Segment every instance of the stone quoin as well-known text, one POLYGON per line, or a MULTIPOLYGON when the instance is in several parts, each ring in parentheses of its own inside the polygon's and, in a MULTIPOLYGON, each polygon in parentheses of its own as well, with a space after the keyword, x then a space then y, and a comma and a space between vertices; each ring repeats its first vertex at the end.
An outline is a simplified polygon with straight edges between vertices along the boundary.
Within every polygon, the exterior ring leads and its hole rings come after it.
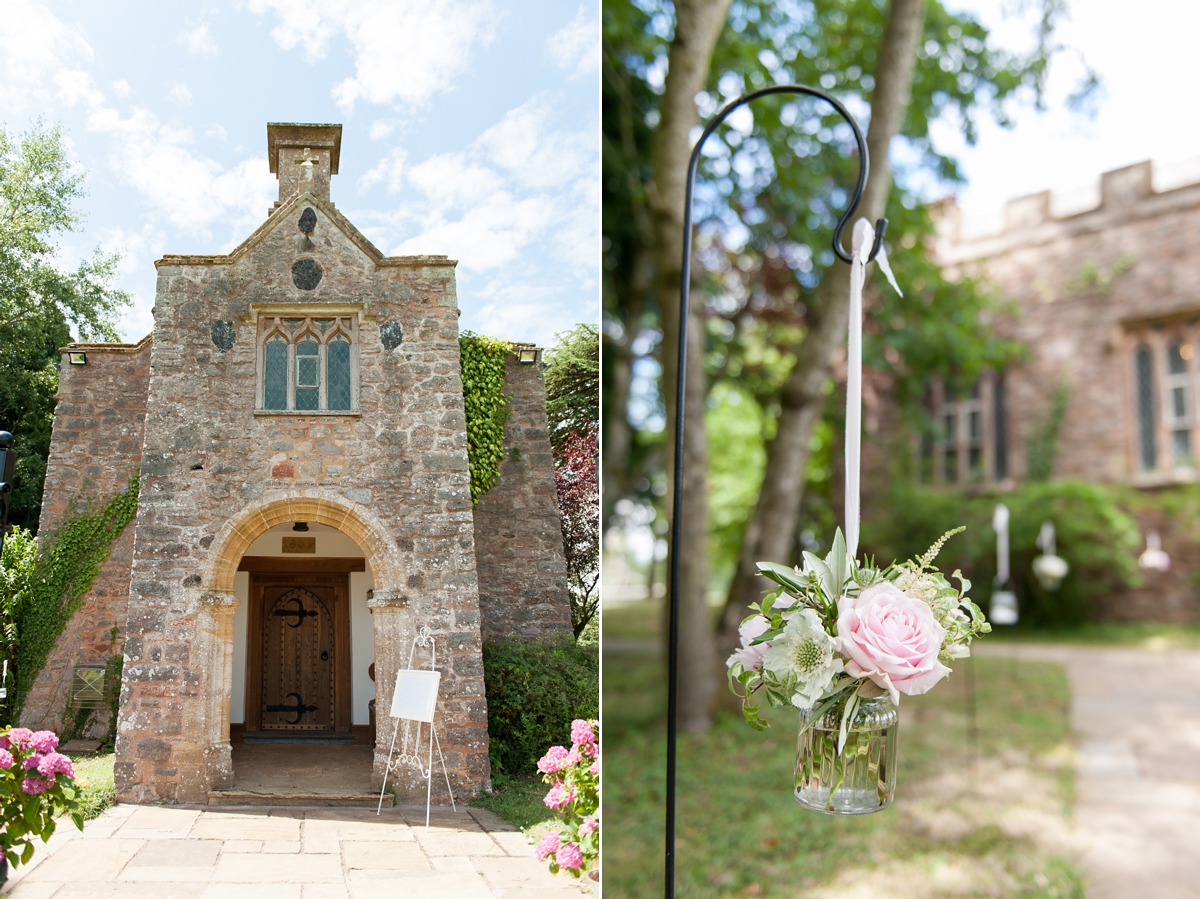
MULTIPOLYGON (((199 803, 235 783, 233 744, 281 739, 374 743, 373 779, 378 788, 392 735, 391 688, 421 625, 434 632, 442 678, 437 715, 440 745, 459 797, 487 789, 490 777, 481 639, 570 635, 571 619, 541 367, 508 359, 505 389, 512 405, 499 484, 471 508, 454 261, 439 255, 386 257, 341 214, 330 200, 330 180, 339 168, 341 125, 269 124, 269 169, 279 177, 279 197, 262 225, 229 255, 167 255, 158 261, 153 333, 136 344, 75 344, 65 347, 42 513, 43 533, 51 533, 75 497, 107 499, 140 470, 139 508, 29 693, 22 724, 59 729, 78 669, 100 667, 124 645, 116 746, 116 782, 121 801, 199 803), (86 351, 86 365, 67 365, 67 351, 86 351)), ((100 709, 90 729, 103 734, 109 713, 100 709)))

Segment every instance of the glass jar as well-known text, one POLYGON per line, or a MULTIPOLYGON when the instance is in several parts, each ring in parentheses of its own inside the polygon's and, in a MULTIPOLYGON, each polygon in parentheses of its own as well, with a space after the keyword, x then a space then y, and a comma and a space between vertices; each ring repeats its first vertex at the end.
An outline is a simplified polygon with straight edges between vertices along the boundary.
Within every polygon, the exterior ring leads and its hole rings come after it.
MULTIPOLYGON (((840 756, 837 749, 844 703, 837 703, 799 735, 795 779, 795 798, 806 808, 832 815, 857 815, 880 811, 891 804, 895 790, 898 728, 898 710, 887 694, 877 698, 861 698, 848 731, 845 745, 840 756)), ((800 710, 799 728, 803 729, 813 717, 814 710, 800 710)))

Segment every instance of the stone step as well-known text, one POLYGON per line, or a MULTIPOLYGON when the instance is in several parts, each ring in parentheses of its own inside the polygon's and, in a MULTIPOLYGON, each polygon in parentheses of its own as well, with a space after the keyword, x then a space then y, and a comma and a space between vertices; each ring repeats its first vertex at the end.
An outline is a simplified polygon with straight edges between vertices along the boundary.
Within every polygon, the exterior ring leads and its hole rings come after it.
MULTIPOLYGON (((239 790, 209 791, 208 806, 326 807, 376 807, 379 802, 379 794, 358 792, 337 793, 302 791, 272 791, 268 792, 239 790)), ((391 808, 395 802, 392 793, 386 793, 383 798, 383 808, 391 808)))

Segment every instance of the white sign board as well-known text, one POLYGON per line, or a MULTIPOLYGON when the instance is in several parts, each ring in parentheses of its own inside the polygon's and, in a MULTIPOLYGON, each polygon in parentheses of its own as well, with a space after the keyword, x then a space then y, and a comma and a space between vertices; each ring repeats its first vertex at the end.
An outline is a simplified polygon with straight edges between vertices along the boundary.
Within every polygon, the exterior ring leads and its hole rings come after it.
POLYGON ((397 672, 397 679, 390 710, 391 717, 426 722, 433 722, 441 671, 403 669, 397 672))

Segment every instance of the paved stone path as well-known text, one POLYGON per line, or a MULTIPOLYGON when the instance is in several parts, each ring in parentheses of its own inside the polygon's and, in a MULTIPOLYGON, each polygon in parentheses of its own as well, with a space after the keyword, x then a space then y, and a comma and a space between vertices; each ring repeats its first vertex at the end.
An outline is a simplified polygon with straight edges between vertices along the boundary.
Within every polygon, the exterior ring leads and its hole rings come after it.
POLYGON ((298 809, 197 809, 125 805, 113 807, 79 831, 69 824, 38 849, 33 864, 19 868, 3 893, 16 899, 289 899, 577 899, 592 892, 581 882, 550 874, 534 857, 524 835, 485 811, 435 811, 427 834, 424 825, 424 807, 386 810, 377 818, 373 810, 346 808, 298 809))
POLYGON ((1200 850, 1196 844, 1200 825, 1200 650, 1164 649, 1160 651, 1130 648, 1023 644, 1009 646, 984 643, 978 650, 988 655, 1007 654, 1064 664, 1072 692, 1071 723, 1077 740, 1075 826, 1083 845, 1083 864, 1089 878, 1087 899, 1195 899, 1200 896, 1200 850))

